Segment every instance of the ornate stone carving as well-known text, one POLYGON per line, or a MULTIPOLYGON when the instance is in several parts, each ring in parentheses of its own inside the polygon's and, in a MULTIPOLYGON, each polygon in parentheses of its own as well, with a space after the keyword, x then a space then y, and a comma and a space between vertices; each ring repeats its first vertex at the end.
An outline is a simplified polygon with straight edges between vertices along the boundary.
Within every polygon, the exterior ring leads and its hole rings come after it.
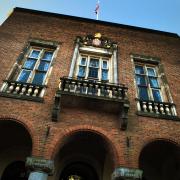
POLYGON ((88 46, 93 46, 101 48, 110 49, 118 48, 117 47, 116 43, 115 43, 109 39, 105 37, 103 37, 100 33, 96 33, 93 37, 93 35, 88 35, 84 37, 77 37, 78 41, 82 47, 83 45, 88 46))
POLYGON ((45 172, 50 175, 52 175, 54 170, 54 162, 52 160, 48 160, 34 157, 28 157, 26 160, 26 167, 30 169, 32 171, 40 171, 45 172))
POLYGON ((138 180, 142 179, 142 175, 143 171, 138 169, 128 168, 122 167, 118 167, 120 168, 116 168, 113 173, 112 176, 112 180, 138 180))

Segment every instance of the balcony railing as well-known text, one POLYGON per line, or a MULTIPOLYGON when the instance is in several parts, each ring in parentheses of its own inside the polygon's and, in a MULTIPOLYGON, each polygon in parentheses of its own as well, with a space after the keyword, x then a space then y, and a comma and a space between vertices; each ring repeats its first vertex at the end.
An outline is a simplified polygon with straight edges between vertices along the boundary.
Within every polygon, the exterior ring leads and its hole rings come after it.
POLYGON ((58 121, 60 117, 60 113, 61 109, 62 108, 66 106, 78 106, 83 108, 86 107, 97 110, 97 106, 99 111, 104 111, 118 114, 118 118, 120 122, 121 129, 124 130, 127 128, 128 120, 128 116, 129 102, 127 96, 127 90, 129 89, 122 84, 113 84, 101 81, 96 81, 88 79, 78 79, 66 77, 61 77, 63 78, 60 78, 59 90, 57 90, 55 97, 54 105, 52 113, 52 121, 58 121))
POLYGON ((119 101, 127 99, 127 92, 128 88, 121 84, 114 84, 106 83, 90 80, 84 80, 74 79, 66 77, 61 77, 63 78, 60 78, 59 90, 63 92, 65 92, 79 95, 84 96, 92 97, 97 98, 110 99, 115 101, 119 101))
POLYGON ((2 90, 0 95, 3 96, 18 98, 34 100, 42 97, 43 91, 43 89, 46 87, 43 85, 38 85, 29 83, 25 83, 16 81, 13 81, 5 80, 3 86, 2 90))
POLYGON ((151 101, 139 100, 138 98, 137 102, 138 100, 138 107, 139 111, 146 113, 152 114, 160 116, 168 117, 177 116, 176 111, 175 104, 171 103, 163 102, 157 102, 151 101))

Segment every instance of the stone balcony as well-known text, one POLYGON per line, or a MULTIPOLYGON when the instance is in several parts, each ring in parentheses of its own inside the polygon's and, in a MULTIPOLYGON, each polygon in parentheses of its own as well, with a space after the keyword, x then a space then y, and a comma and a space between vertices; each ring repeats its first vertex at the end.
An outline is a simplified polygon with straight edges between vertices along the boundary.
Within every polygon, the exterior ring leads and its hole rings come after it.
POLYGON ((139 115, 148 116, 159 118, 173 120, 179 120, 179 116, 178 118, 176 111, 176 107, 174 103, 164 102, 158 102, 141 100, 136 98, 138 106, 138 110, 137 114, 139 115))
POLYGON ((4 80, 4 81, 3 85, 1 89, 0 96, 12 98, 21 99, 29 100, 34 101, 42 102, 43 100, 42 96, 43 96, 46 86, 42 85, 38 85, 29 83, 24 83, 16 81, 14 81, 4 80))
POLYGON ((114 113, 118 113, 120 117, 121 130, 122 129, 126 129, 127 123, 127 115, 129 107, 129 102, 127 98, 127 92, 128 88, 121 84, 114 84, 103 82, 96 81, 92 80, 88 80, 82 79, 84 80, 70 78, 66 77, 61 77, 60 80, 59 88, 56 93, 55 98, 54 106, 52 116, 52 120, 56 122, 59 118, 59 112, 62 107, 59 106, 74 107, 74 106, 79 107, 85 107, 89 109, 95 110, 99 110, 114 113))

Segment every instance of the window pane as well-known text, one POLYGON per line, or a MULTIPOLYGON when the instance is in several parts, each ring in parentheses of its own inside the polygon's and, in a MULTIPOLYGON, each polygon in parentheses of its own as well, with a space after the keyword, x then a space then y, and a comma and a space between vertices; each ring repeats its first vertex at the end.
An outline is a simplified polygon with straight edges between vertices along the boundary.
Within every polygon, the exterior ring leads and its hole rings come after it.
POLYGON ((47 71, 49 67, 49 63, 44 61, 41 61, 39 65, 38 70, 43 71, 47 71))
POLYGON ((108 67, 107 61, 103 61, 102 66, 103 69, 107 69, 108 67))
POLYGON ((135 69, 135 73, 138 74, 144 74, 144 71, 143 66, 137 66, 136 64, 135 69))
POLYGON ((142 100, 148 100, 149 99, 148 96, 147 88, 145 87, 139 87, 139 98, 142 100))
POLYGON ((34 68, 36 61, 37 60, 31 59, 30 58, 26 60, 23 66, 23 68, 31 69, 32 70, 34 68))
POLYGON ((98 69, 96 68, 89 68, 89 73, 88 77, 98 78, 98 69))
POLYGON ((162 102, 162 97, 161 99, 160 91, 158 90, 153 89, 152 92, 153 93, 154 101, 161 102, 162 102))
POLYGON ((46 73, 39 72, 38 71, 35 75, 32 83, 34 84, 38 84, 39 85, 43 84, 43 81, 45 77, 46 73))
POLYGON ((141 75, 136 75, 136 81, 137 85, 142 85, 146 86, 146 81, 145 76, 141 75))
POLYGON ((85 77, 85 67, 81 66, 79 66, 78 78, 79 77, 85 77))
POLYGON ((157 79, 158 78, 150 77, 149 78, 150 86, 153 87, 158 88, 159 86, 157 79))
POLYGON ((147 68, 148 74, 148 76, 156 76, 156 73, 154 69, 152 68, 147 68))
POLYGON ((102 70, 102 80, 108 80, 108 70, 102 70))
POLYGON ((32 50, 30 57, 32 58, 36 58, 37 59, 39 57, 40 51, 36 50, 32 50))
POLYGON ((85 66, 86 64, 86 58, 83 57, 81 60, 80 64, 85 66))
POLYGON ((21 82, 25 82, 23 83, 27 82, 28 79, 31 72, 31 71, 26 70, 22 70, 19 77, 17 81, 21 82))
POLYGON ((90 61, 90 65, 89 66, 98 68, 99 66, 99 60, 97 59, 92 59, 91 57, 90 61))
POLYGON ((53 54, 53 52, 45 52, 42 59, 49 61, 51 61, 53 54))

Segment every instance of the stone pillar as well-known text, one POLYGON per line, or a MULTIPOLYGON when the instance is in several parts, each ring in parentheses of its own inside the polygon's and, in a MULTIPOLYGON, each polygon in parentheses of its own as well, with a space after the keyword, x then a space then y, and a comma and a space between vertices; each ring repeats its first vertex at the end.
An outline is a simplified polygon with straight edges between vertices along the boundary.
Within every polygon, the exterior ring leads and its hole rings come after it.
POLYGON ((78 37, 76 40, 76 43, 73 55, 72 59, 71 64, 69 75, 70 78, 74 77, 73 76, 74 71, 76 62, 77 60, 78 53, 79 47, 79 43, 80 39, 78 37))
POLYGON ((117 59, 117 46, 115 43, 113 46, 113 74, 114 78, 113 76, 114 83, 118 83, 118 73, 117 68, 118 70, 117 59))
POLYGON ((113 173, 112 176, 112 180, 141 180, 142 178, 142 172, 143 174, 142 170, 132 168, 118 167, 120 168, 116 168, 113 173))
POLYGON ((26 167, 30 169, 31 172, 29 176, 28 180, 46 180, 48 179, 48 175, 52 175, 53 174, 54 166, 54 162, 51 160, 47 160, 39 158, 33 157, 28 157, 26 161, 26 167))

